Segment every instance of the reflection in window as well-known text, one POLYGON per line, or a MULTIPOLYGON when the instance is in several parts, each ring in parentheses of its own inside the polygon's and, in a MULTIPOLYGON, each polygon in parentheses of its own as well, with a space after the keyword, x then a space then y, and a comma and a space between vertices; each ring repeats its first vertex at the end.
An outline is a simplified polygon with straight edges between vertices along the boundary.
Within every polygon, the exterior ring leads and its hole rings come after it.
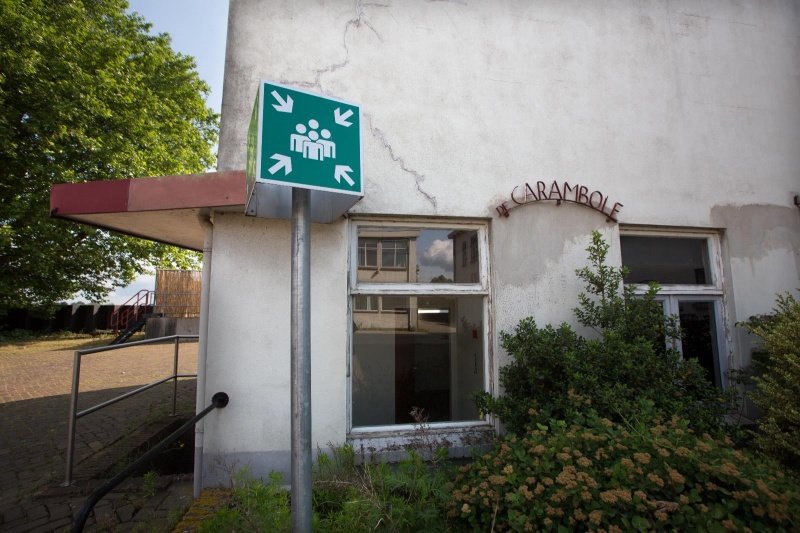
POLYGON ((407 264, 407 254, 408 248, 407 241, 399 240, 383 240, 380 242, 381 250, 381 268, 406 268, 407 264))
POLYGON ((405 424, 412 423, 411 410, 420 407, 431 422, 479 420, 479 414, 469 397, 474 391, 483 389, 483 296, 402 296, 382 295, 382 311, 390 308, 396 312, 374 314, 353 312, 352 417, 354 427, 405 424))
POLYGON ((629 275, 625 278, 625 283, 643 284, 653 281, 662 284, 704 285, 713 283, 709 265, 707 240, 700 238, 621 236, 622 262, 629 270, 629 275))
POLYGON ((390 227, 371 227, 361 226, 358 231, 358 282, 375 283, 477 283, 480 278, 479 267, 480 254, 477 230, 460 230, 390 227))
POLYGON ((378 247, 378 241, 375 239, 359 239, 358 244, 358 267, 377 267, 378 247))
POLYGON ((378 296, 372 295, 359 295, 354 297, 354 309, 357 311, 367 311, 378 312, 378 296))
POLYGON ((475 263, 478 259, 478 244, 477 235, 472 235, 470 239, 471 252, 470 253, 470 262, 475 263))

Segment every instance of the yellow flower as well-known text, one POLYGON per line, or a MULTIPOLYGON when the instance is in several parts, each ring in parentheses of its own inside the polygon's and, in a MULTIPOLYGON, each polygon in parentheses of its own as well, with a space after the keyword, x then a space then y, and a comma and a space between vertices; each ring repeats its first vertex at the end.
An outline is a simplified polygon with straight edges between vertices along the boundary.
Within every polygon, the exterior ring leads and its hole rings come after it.
POLYGON ((640 453, 636 452, 638 453, 634 453, 634 459, 638 462, 645 465, 649 464, 651 457, 649 453, 640 453))
POLYGON ((549 526, 553 524, 552 520, 549 518, 545 518, 543 522, 546 526, 549 526))
POLYGON ((593 464, 591 460, 585 457, 582 457, 577 460, 577 464, 580 466, 584 467, 588 467, 592 465, 593 464))
POLYGON ((668 469, 668 473, 671 481, 676 484, 682 484, 686 481, 685 477, 680 474, 677 470, 672 469, 668 469))
POLYGON ((613 425, 613 424, 609 419, 605 418, 603 418, 601 422, 605 427, 612 427, 613 425))
POLYGON ((602 511, 598 510, 593 510, 589 515, 589 519, 593 524, 598 525, 601 523, 602 517, 602 511))
POLYGON ((685 495, 680 495, 679 498, 680 502, 684 504, 688 504, 689 502, 689 498, 685 495))
POLYGON ((463 505, 461 509, 462 513, 467 514, 471 513, 470 512, 470 508, 469 504, 465 503, 463 505))
POLYGON ((660 477, 653 473, 649 473, 647 476, 649 480, 660 487, 664 487, 664 482, 660 477))

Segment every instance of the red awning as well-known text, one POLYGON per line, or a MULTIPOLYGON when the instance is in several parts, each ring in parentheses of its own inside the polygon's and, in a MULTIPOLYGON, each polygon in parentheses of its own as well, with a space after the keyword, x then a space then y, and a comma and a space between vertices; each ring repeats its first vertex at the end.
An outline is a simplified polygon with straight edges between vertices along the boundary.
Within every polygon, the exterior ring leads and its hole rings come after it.
POLYGON ((246 189, 245 171, 229 171, 227 172, 168 176, 82 183, 56 184, 51 187, 50 204, 52 216, 130 235, 198 251, 202 250, 204 233, 197 216, 215 210, 244 212, 246 189))

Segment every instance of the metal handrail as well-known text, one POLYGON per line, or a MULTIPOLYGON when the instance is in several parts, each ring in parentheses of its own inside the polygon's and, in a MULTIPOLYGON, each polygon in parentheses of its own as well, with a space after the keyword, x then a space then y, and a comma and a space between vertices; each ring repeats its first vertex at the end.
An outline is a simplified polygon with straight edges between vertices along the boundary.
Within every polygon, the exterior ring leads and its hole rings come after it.
POLYGON ((132 342, 120 345, 112 345, 76 351, 73 368, 73 376, 67 439, 65 480, 62 486, 70 486, 73 482, 72 477, 73 471, 75 439, 77 420, 82 417, 92 413, 163 383, 173 379, 172 417, 176 415, 177 401, 177 384, 178 378, 187 377, 196 377, 198 374, 178 374, 178 360, 180 339, 198 339, 199 335, 176 335, 159 338, 132 342), (136 346, 155 344, 162 344, 169 341, 174 342, 173 373, 168 376, 81 411, 77 412, 81 360, 81 356, 136 346))
POLYGON ((230 402, 227 393, 219 392, 212 397, 212 403, 202 411, 198 413, 191 419, 147 452, 121 472, 98 488, 84 503, 74 519, 72 533, 81 533, 92 510, 101 498, 162 451, 169 445, 176 440, 198 421, 216 408, 224 408, 230 402))
POLYGON ((155 291, 143 289, 133 295, 122 305, 117 308, 112 314, 110 320, 111 326, 114 328, 115 334, 119 332, 119 329, 127 329, 128 325, 131 321, 131 316, 135 316, 134 322, 142 313, 142 309, 146 309, 153 304, 150 302, 155 291))

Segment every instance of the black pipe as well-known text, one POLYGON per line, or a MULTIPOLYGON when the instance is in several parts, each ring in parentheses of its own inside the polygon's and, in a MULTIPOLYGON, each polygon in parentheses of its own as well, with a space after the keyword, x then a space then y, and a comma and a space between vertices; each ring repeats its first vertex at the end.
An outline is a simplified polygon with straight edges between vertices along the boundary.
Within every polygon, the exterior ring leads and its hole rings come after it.
POLYGON ((73 524, 72 533, 82 533, 89 515, 94 507, 105 495, 158 454, 175 441, 199 420, 216 408, 223 408, 230 402, 227 394, 223 392, 218 392, 212 398, 211 404, 147 452, 121 472, 98 488, 85 502, 76 516, 73 524))

